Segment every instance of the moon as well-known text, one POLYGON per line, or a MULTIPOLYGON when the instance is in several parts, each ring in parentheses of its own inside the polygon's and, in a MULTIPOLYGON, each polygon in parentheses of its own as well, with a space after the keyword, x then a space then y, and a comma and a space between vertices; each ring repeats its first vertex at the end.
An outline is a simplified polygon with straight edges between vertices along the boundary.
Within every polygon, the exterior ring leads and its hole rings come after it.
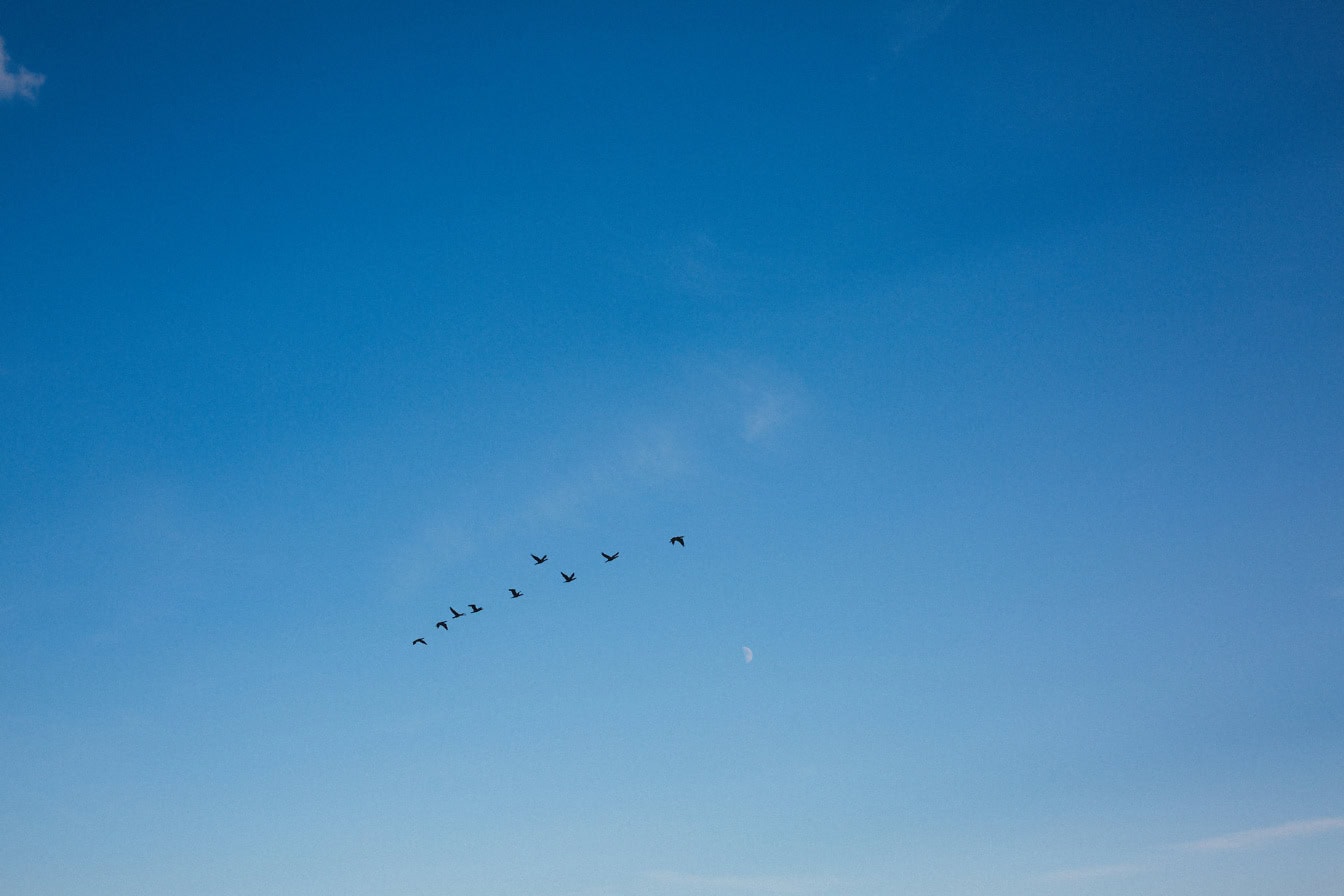
POLYGON ((751 663, 753 659, 753 653, 750 647, 744 646, 740 649, 742 649, 744 657, 745 663, 751 663))

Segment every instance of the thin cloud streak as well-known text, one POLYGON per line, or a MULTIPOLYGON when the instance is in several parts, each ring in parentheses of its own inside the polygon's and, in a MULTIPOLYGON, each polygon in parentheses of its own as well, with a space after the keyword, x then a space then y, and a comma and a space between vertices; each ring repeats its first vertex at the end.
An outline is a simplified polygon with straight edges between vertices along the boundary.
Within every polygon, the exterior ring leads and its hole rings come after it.
POLYGON ((1181 844, 1177 848, 1190 852, 1223 852, 1249 849, 1275 842, 1317 835, 1329 832, 1344 831, 1344 817, 1326 817, 1317 819, 1301 820, 1270 827, 1252 829, 1181 844))
POLYGON ((961 4, 961 0, 951 0, 945 3, 912 3, 902 11, 901 32, 892 44, 891 51, 893 56, 898 56, 913 45, 928 39, 938 32, 950 16, 961 4))
MULTIPOLYGON (((1274 826, 1246 830, 1168 846, 1164 849, 1188 853, 1216 854, 1248 850, 1279 842, 1344 831, 1344 817, 1323 817, 1289 822, 1274 826)), ((1130 863, 1120 863, 1058 870, 1038 875, 1037 881, 1052 883, 1073 883, 1130 876, 1150 871, 1170 863, 1172 857, 1169 852, 1165 860, 1159 860, 1155 866, 1130 863)))
POLYGON ((46 80, 45 74, 35 73, 20 65, 16 70, 11 70, 11 59, 6 52, 3 37, 0 37, 0 100, 6 101, 19 98, 32 102, 36 102, 38 90, 46 80))

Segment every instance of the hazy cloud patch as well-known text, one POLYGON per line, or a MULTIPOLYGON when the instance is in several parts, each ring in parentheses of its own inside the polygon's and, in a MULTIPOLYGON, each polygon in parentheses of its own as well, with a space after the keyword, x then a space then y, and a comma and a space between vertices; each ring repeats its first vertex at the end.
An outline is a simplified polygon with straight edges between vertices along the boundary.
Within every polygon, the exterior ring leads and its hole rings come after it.
POLYGON ((0 37, 0 100, 8 101, 17 98, 36 103, 38 90, 46 80, 45 74, 35 73, 20 65, 16 67, 6 51, 3 37, 0 37))
POLYGON ((1245 830, 1178 844, 1171 844, 1165 847, 1166 855, 1156 854, 1151 864, 1118 863, 1057 870, 1039 875, 1036 879, 1041 882, 1066 884, 1120 878, 1161 869, 1179 863, 1171 852, 1213 854, 1237 852, 1266 846, 1279 842, 1344 831, 1344 817, 1323 817, 1289 822, 1279 825, 1245 830))
POLYGON ((784 381, 770 382, 754 379, 740 382, 739 391, 742 401, 741 424, 741 437, 749 443, 758 442, 786 428, 804 409, 800 390, 784 381))
POLYGON ((929 38, 939 31, 950 16, 961 5, 961 0, 937 0, 931 1, 908 3, 899 12, 898 33, 891 46, 893 55, 898 56, 911 46, 929 38))

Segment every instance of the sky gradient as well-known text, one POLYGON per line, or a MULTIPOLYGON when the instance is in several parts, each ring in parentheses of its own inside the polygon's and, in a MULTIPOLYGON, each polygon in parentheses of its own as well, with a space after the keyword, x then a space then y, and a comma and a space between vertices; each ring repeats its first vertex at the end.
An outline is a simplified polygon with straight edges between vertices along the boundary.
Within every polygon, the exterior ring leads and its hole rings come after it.
POLYGON ((1344 68, 1344 11, 1331 4, 1147 4, 1084 11, 1065 3, 636 4, 80 3, 52 0, 0 13, 0 892, 45 896, 439 894, 595 896, 1336 896, 1344 887, 1344 68), (484 611, 434 626, 471 602, 484 611))

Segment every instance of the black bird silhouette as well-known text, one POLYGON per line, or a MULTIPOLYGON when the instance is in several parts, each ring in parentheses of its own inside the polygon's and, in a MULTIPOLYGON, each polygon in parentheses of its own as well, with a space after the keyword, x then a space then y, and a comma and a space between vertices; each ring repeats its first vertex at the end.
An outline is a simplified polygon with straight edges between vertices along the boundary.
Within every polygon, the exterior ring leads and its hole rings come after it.
POLYGON ((456 619, 461 617, 465 615, 465 614, 459 612, 450 606, 450 611, 452 614, 452 618, 456 619))
POLYGON ((521 592, 513 588, 507 590, 509 590, 512 598, 517 598, 523 596, 523 592, 521 592))
POLYGON ((619 557, 619 551, 609 555, 604 552, 600 552, 604 558, 606 562, 611 562, 619 557))
POLYGON ((446 619, 436 623, 436 627, 442 628, 446 631, 448 627, 446 619))
POLYGON ((562 571, 562 576, 565 582, 570 582, 574 581, 576 577, 576 573, 565 573, 562 571))
POLYGON ((685 546, 684 537, 682 536, 675 536, 669 539, 669 543, 678 545, 685 546))
POLYGON ((428 645, 424 638, 417 638, 412 642, 413 646, 416 644, 428 645))
POLYGON ((473 613, 477 613, 483 609, 474 604, 469 604, 470 612, 473 613))
POLYGON ((539 565, 539 564, 543 563, 548 559, 548 555, 543 555, 539 557, 535 554, 531 554, 532 559, 539 565))

